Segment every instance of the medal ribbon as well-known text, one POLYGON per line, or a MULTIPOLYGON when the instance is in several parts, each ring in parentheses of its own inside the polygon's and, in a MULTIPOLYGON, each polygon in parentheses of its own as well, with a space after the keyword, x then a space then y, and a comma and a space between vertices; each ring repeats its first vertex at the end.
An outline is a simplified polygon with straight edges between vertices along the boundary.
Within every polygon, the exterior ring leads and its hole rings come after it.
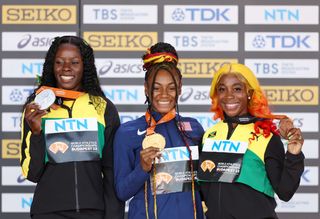
POLYGON ((38 94, 42 91, 46 89, 49 89, 53 91, 57 97, 63 97, 69 99, 76 99, 84 94, 84 92, 80 92, 71 90, 66 90, 52 87, 46 86, 41 86, 36 92, 36 94, 38 94))
MULTIPOLYGON (((171 120, 175 118, 176 114, 176 110, 174 109, 173 109, 167 113, 157 122, 155 120, 148 109, 145 114, 146 121, 149 125, 149 127, 147 129, 146 134, 147 136, 150 135, 154 134, 155 132, 156 125, 171 121, 171 120)), ((153 184, 151 190, 151 194, 154 193, 154 215, 155 219, 157 219, 157 213, 156 194, 156 180, 155 182, 156 169, 154 165, 153 167, 153 184)), ((146 218, 149 219, 148 210, 147 188, 147 182, 145 182, 145 189, 144 187, 145 193, 145 202, 146 214, 146 218)))
POLYGON ((176 114, 176 110, 174 109, 173 109, 166 114, 157 122, 155 120, 152 116, 148 109, 145 114, 146 121, 149 125, 149 127, 147 129, 146 134, 147 136, 155 133, 156 124, 157 125, 161 124, 167 122, 168 122, 175 118, 176 114), (150 125, 149 123, 150 121, 150 125))

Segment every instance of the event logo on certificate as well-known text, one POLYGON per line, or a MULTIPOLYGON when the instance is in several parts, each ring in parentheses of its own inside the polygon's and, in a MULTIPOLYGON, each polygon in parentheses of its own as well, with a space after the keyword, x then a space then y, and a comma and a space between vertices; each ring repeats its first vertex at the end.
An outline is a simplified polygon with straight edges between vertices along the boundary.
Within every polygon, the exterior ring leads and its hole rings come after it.
POLYGON ((46 147, 49 161, 55 163, 60 163, 74 161, 83 161, 98 160, 100 156, 99 152, 98 131, 97 118, 71 118, 69 119, 55 119, 45 120, 45 131, 46 147))

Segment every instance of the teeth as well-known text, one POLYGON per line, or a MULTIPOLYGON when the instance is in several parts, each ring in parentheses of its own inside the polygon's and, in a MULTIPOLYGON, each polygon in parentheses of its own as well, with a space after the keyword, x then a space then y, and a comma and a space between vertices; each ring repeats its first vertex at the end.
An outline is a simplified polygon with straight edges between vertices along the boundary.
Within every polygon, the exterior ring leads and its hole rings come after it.
POLYGON ((238 104, 225 104, 226 108, 231 109, 237 108, 238 104))
POLYGON ((73 76, 62 76, 60 77, 64 80, 71 80, 75 77, 73 76))
POLYGON ((171 102, 169 101, 159 101, 159 104, 169 104, 171 102))

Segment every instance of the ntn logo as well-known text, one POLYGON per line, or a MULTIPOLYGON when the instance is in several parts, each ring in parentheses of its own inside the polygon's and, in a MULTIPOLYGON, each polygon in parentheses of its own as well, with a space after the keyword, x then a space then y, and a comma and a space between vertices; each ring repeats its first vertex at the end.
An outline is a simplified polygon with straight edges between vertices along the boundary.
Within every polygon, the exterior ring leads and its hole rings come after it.
POLYGON ((300 17, 300 13, 299 9, 292 9, 292 10, 284 8, 279 8, 277 9, 265 9, 264 12, 264 19, 266 20, 270 20, 274 21, 278 20, 282 21, 287 20, 291 21, 292 20, 299 21, 300 17))

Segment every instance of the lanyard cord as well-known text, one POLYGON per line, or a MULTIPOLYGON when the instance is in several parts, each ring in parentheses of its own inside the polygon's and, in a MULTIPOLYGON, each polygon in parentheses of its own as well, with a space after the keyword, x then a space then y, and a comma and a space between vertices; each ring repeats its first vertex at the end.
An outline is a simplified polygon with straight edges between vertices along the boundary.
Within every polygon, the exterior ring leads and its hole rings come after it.
POLYGON ((197 217, 196 205, 195 196, 195 185, 194 178, 195 178, 194 174, 194 170, 192 156, 192 152, 188 143, 185 136, 185 130, 181 121, 178 121, 180 122, 175 123, 179 125, 178 129, 180 130, 180 133, 185 144, 189 153, 190 157, 189 161, 190 161, 191 180, 192 189, 191 194, 192 192, 192 201, 193 203, 194 219, 198 218, 197 217))
MULTIPOLYGON (((153 193, 154 205, 154 218, 157 219, 157 209, 156 192, 156 168, 154 164, 153 169, 152 180, 151 193, 152 195, 153 193)), ((149 219, 148 206, 148 196, 147 198, 148 189, 147 180, 144 185, 144 190, 145 202, 146 218, 149 219)))
MULTIPOLYGON (((165 115, 157 122, 155 120, 152 116, 149 110, 148 109, 145 115, 146 121, 148 124, 146 135, 149 135, 155 133, 154 130, 156 127, 156 125, 164 123, 169 121, 175 118, 176 111, 174 110, 176 109, 173 109, 170 111, 165 115)), ((154 218, 157 219, 157 209, 156 190, 156 167, 154 163, 153 165, 152 173, 152 177, 151 196, 153 193, 154 204, 153 209, 154 207, 154 218)), ((148 208, 148 199, 147 195, 148 191, 147 189, 148 187, 147 182, 146 180, 144 188, 145 204, 146 214, 146 218, 149 219, 148 208)))

